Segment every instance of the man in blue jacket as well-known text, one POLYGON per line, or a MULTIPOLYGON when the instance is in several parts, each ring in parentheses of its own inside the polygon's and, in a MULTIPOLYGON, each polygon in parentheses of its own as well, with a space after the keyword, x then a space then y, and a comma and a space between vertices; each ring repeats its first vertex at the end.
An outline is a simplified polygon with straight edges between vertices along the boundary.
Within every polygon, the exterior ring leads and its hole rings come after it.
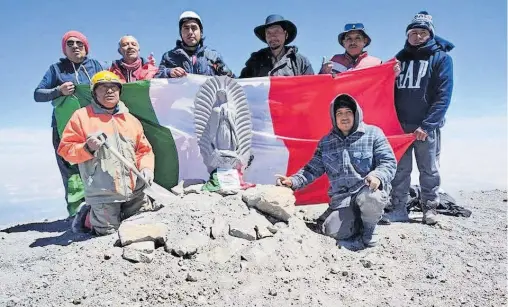
MULTIPOLYGON (((89 44, 87 38, 81 33, 77 31, 70 31, 65 33, 62 39, 62 48, 65 58, 61 58, 59 62, 51 65, 34 92, 34 100, 37 102, 46 102, 51 101, 59 97, 72 95, 75 90, 75 85, 80 84, 90 84, 91 77, 96 73, 104 69, 102 65, 96 60, 88 58, 89 48, 89 44)), ((53 139, 53 144, 58 167, 60 171, 64 186, 68 212, 70 217, 74 216, 77 208, 84 199, 73 200, 69 200, 68 189, 69 180, 73 174, 78 179, 79 171, 76 165, 71 165, 67 162, 56 152, 60 142, 60 137, 57 128, 55 115, 53 111, 52 119, 53 139)))
POLYGON ((389 201, 389 192, 391 188, 391 182, 395 174, 397 162, 392 149, 380 127, 364 124, 362 111, 360 107, 352 97, 346 94, 341 94, 332 101, 330 107, 330 114, 333 127, 329 134, 320 140, 314 155, 310 162, 294 175, 290 177, 278 175, 278 184, 297 190, 308 185, 326 172, 330 182, 330 188, 328 193, 331 199, 329 208, 320 218, 322 233, 338 240, 339 245, 351 250, 359 250, 376 244, 373 238, 375 228, 382 216, 383 210, 389 201))
POLYGON ((453 69, 452 58, 447 52, 454 48, 453 44, 435 35, 434 27, 431 15, 424 11, 417 14, 407 28, 407 40, 403 49, 395 56, 401 63, 401 72, 396 80, 395 93, 395 104, 399 120, 405 132, 415 134, 416 140, 400 160, 395 178, 392 183, 391 204, 384 218, 386 222, 409 221, 406 206, 408 200, 412 166, 412 154, 414 149, 417 164, 420 175, 420 183, 422 194, 423 223, 431 225, 437 223, 437 213, 436 209, 439 203, 440 174, 436 165, 437 131, 442 124, 451 99, 453 84, 453 69))
POLYGON ((203 29, 202 21, 199 15, 191 11, 186 11, 181 14, 179 21, 179 27, 181 39, 176 42, 176 47, 164 54, 159 66, 159 70, 155 77, 158 78, 177 78, 182 77, 188 74, 209 75, 207 76, 224 75, 234 77, 234 75, 224 62, 221 55, 216 51, 204 46, 203 29))

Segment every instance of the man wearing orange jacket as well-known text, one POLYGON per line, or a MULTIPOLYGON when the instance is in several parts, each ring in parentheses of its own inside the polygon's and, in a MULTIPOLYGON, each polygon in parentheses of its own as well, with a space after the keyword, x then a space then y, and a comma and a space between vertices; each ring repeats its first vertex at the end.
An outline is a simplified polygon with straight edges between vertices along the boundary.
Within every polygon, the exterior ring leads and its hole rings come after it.
POLYGON ((101 71, 94 75, 91 81, 92 103, 86 107, 78 110, 72 115, 63 132, 58 152, 68 162, 78 164, 81 177, 85 187, 85 198, 86 204, 81 205, 72 225, 72 231, 77 232, 83 232, 92 229, 97 235, 105 235, 115 233, 122 220, 135 214, 142 208, 146 208, 150 201, 142 191, 145 187, 143 181, 138 179, 132 172, 102 146, 107 139, 109 145, 124 155, 126 159, 132 161, 140 171, 148 182, 152 182, 154 174, 154 155, 152 148, 145 135, 141 124, 129 111, 120 98, 122 84, 119 78, 114 73, 107 71, 101 71))

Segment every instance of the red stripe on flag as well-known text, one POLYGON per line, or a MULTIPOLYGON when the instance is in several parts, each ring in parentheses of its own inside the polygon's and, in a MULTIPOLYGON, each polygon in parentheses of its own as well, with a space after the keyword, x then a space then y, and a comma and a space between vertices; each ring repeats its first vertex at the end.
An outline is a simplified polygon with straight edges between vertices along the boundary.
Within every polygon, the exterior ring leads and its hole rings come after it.
MULTIPOLYGON (((404 134, 397 117, 394 102, 394 90, 395 75, 393 69, 393 60, 379 66, 342 73, 335 78, 328 75, 291 77, 272 77, 270 81, 269 104, 275 135, 281 136, 289 153, 287 175, 293 175, 310 160, 315 150, 318 141, 331 130, 331 121, 329 109, 332 100, 341 93, 348 93, 357 100, 363 111, 365 123, 375 125, 381 128, 387 136, 398 161, 414 140, 413 134, 404 134)), ((327 190, 328 186, 328 178, 324 176, 307 187, 295 193, 298 205, 328 202, 327 190)))

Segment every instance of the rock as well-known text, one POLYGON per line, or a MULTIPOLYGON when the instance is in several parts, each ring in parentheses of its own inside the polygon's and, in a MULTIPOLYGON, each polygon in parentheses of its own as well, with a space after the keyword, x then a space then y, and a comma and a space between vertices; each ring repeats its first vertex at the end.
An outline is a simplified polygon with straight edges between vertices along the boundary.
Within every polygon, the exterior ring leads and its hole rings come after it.
POLYGON ((210 237, 213 239, 217 239, 226 235, 228 230, 228 226, 224 219, 215 217, 217 218, 214 218, 212 226, 210 228, 210 237))
POLYGON ((233 222, 229 224, 229 235, 250 241, 254 241, 257 237, 255 228, 256 224, 251 221, 247 219, 241 219, 243 220, 238 220, 233 222))
POLYGON ((180 196, 184 195, 184 182, 183 180, 179 182, 178 185, 175 186, 170 189, 170 191, 174 194, 178 196, 180 196))
POLYGON ((207 245, 209 241, 209 237, 204 234, 200 232, 193 232, 178 242, 175 243, 171 242, 166 242, 166 248, 165 246, 166 251, 171 252, 176 255, 180 257, 186 256, 190 256, 196 254, 198 250, 207 245))
POLYGON ((342 277, 343 276, 345 277, 349 275, 347 271, 343 271, 342 273, 342 277))
POLYGON ((339 267, 333 267, 330 269, 330 273, 333 274, 339 274, 340 272, 340 271, 339 267))
POLYGON ((203 184, 195 184, 197 185, 193 185, 186 187, 188 188, 184 188, 184 193, 185 195, 192 194, 202 194, 202 190, 203 184))
POLYGON ((428 279, 436 279, 438 277, 436 273, 432 272, 427 272, 426 277, 428 279))
POLYGON ((139 242, 133 243, 124 248, 129 249, 133 249, 140 252, 147 254, 150 254, 154 252, 155 248, 155 243, 152 241, 145 241, 143 242, 139 242))
POLYGON ((248 215, 238 220, 234 221, 229 224, 229 234, 232 236, 244 239, 251 241, 268 237, 272 237, 273 233, 267 228, 273 226, 266 218, 255 210, 250 210, 248 215))
POLYGON ((274 233, 267 227, 263 227, 263 226, 260 227, 256 225, 256 229, 255 227, 256 233, 256 237, 258 240, 261 239, 269 237, 273 237, 274 233))
POLYGON ((196 282, 198 279, 196 275, 194 273, 190 272, 189 272, 186 277, 186 281, 191 282, 196 282))
POLYGON ((152 241, 156 242, 161 245, 163 245, 166 239, 167 227, 164 223, 144 224, 136 224, 125 222, 124 221, 119 228, 118 232, 120 240, 122 246, 126 246, 133 243, 147 241, 152 241))
POLYGON ((295 198, 292 190, 283 187, 264 185, 260 185, 255 188, 250 189, 243 193, 242 199, 249 207, 253 207, 281 221, 288 221, 291 216, 295 213, 295 198))
POLYGON ((77 299, 73 299, 72 303, 75 305, 77 305, 81 304, 81 299, 79 298, 75 298, 77 299))
POLYGON ((146 254, 135 249, 131 248, 124 248, 123 251, 122 257, 125 259, 135 263, 141 262, 142 263, 150 263, 153 259, 153 254, 146 254))
POLYGON ((406 239, 407 238, 405 234, 400 234, 400 238, 402 239, 406 239))
POLYGON ((268 226, 267 228, 272 234, 276 234, 278 232, 278 228, 274 225, 270 225, 272 226, 268 226))
POLYGON ((112 256, 110 255, 112 254, 106 253, 104 255, 104 260, 110 260, 112 256))
POLYGON ((364 268, 371 268, 372 266, 372 262, 370 260, 360 259, 360 263, 362 264, 364 268))
POLYGON ((269 295, 273 296, 277 296, 277 293, 275 289, 270 289, 269 291, 269 295))

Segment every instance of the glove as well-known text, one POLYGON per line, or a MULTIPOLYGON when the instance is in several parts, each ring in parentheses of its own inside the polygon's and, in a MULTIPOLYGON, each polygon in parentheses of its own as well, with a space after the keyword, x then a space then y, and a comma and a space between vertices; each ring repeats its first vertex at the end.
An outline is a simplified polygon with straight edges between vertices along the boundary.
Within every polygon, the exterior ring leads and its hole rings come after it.
POLYGON ((154 175, 153 171, 147 168, 145 168, 140 171, 144 179, 151 185, 153 183, 154 175))

